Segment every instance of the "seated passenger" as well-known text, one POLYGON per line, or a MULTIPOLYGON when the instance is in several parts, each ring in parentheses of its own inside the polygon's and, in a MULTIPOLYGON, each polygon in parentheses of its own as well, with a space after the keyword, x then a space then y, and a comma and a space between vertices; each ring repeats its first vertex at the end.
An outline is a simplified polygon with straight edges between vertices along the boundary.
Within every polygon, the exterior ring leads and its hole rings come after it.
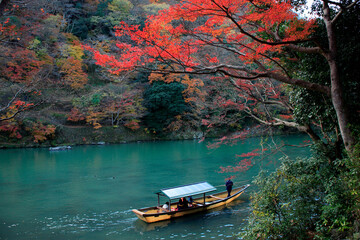
POLYGON ((184 208, 188 208, 188 202, 185 196, 184 198, 183 196, 182 201, 183 199, 184 208))
POLYGON ((180 210, 188 208, 188 200, 187 202, 186 198, 183 197, 179 199, 178 206, 178 210, 180 210))
POLYGON ((182 198, 180 198, 177 205, 177 210, 180 210, 184 209, 184 206, 182 198))
POLYGON ((162 207, 163 209, 168 210, 169 210, 169 202, 166 202, 162 207))
POLYGON ((192 196, 189 196, 188 199, 189 207, 192 207, 193 205, 193 200, 192 196))

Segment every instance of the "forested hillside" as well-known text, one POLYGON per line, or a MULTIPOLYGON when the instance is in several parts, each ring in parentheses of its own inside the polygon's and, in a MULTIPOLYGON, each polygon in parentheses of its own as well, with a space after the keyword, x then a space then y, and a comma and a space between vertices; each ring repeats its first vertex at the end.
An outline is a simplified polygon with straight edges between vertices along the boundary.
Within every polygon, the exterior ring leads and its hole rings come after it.
MULTIPOLYGON (((312 5, 312 16, 299 14, 307 1, 249 0, 201 0, 173 1, 117 0, 1 0, 0 8, 0 146, 44 146, 64 144, 86 144, 100 142, 119 142, 133 140, 199 138, 224 135, 214 145, 234 142, 258 131, 258 127, 298 131, 308 134, 313 152, 312 157, 303 159, 283 159, 281 167, 271 174, 262 172, 254 181, 259 190, 253 193, 249 223, 243 233, 244 239, 360 239, 360 121, 360 73, 360 7, 359 0, 315 0, 312 5)), ((243 160, 221 170, 232 174, 251 168, 254 157, 264 157, 270 150, 263 147, 239 155, 243 160)))
POLYGON ((168 7, 170 2, 115 0, 53 0, 23 1, 1 1, 0 34, 1 38, 0 59, 1 82, 0 115, 0 141, 3 146, 25 146, 92 143, 100 141, 119 142, 130 140, 145 140, 163 138, 188 138, 218 135, 243 129, 247 125, 253 125, 252 121, 245 118, 245 114, 237 111, 237 107, 227 103, 229 98, 234 98, 230 84, 214 83, 203 85, 209 77, 193 76, 186 74, 159 74, 147 72, 126 71, 120 74, 112 74, 105 68, 96 65, 92 55, 84 49, 83 45, 90 46, 102 52, 115 54, 119 51, 116 46, 115 26, 124 21, 132 25, 144 26, 146 17, 168 7), (214 130, 208 131, 210 122, 214 130))

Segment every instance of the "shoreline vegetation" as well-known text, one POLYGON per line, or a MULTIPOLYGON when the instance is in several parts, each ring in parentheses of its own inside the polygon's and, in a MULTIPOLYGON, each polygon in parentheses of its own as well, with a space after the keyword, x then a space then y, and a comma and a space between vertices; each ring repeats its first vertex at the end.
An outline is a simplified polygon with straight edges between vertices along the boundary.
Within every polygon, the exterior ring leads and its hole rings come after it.
MULTIPOLYGON (((44 148, 64 146, 96 145, 115 144, 123 144, 137 142, 162 141, 195 140, 194 139, 200 140, 205 137, 207 139, 214 139, 223 137, 224 135, 229 136, 238 134, 241 132, 232 132, 224 133, 224 131, 212 131, 208 133, 205 133, 201 131, 188 131, 179 133, 175 132, 161 136, 157 136, 150 133, 146 133, 144 129, 139 129, 134 131, 121 127, 115 128, 106 126, 99 129, 95 129, 85 126, 61 126, 61 129, 58 129, 54 138, 45 141, 41 143, 35 143, 30 136, 22 138, 18 141, 6 142, 0 138, 0 149, 33 148, 44 148)), ((284 135, 299 134, 299 132, 292 129, 266 128, 248 128, 247 138, 271 135, 284 135)))

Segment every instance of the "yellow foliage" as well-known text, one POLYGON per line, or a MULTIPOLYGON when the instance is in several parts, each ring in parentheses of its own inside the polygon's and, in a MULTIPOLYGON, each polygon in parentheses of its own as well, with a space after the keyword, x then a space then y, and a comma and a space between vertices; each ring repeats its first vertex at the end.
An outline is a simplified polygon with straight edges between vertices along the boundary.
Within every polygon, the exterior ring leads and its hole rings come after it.
POLYGON ((81 43, 79 39, 74 35, 70 33, 64 33, 64 37, 65 36, 67 40, 67 44, 64 44, 62 47, 62 55, 66 57, 73 57, 76 59, 80 60, 84 56, 84 52, 81 46, 81 43))
POLYGON ((85 84, 86 84, 88 80, 87 75, 83 70, 82 67, 82 63, 80 60, 76 59, 73 57, 69 57, 68 59, 64 59, 58 62, 61 69, 60 72, 64 74, 65 74, 64 78, 67 85, 69 85, 73 88, 76 89, 83 88, 85 84))
POLYGON ((102 50, 104 52, 110 53, 111 51, 111 44, 114 42, 112 41, 104 41, 97 43, 97 48, 102 50))
POLYGON ((115 12, 129 12, 133 5, 130 1, 126 0, 112 0, 108 5, 108 10, 115 12))
POLYGON ((84 0, 84 2, 92 5, 96 6, 101 2, 98 0, 84 0))
POLYGON ((74 41, 76 45, 76 43, 80 43, 80 42, 77 36, 76 36, 71 33, 63 33, 66 38, 67 42, 70 43, 74 43, 74 41))
POLYGON ((155 3, 156 1, 154 3, 143 6, 143 7, 145 11, 150 13, 151 14, 155 14, 160 10, 167 9, 171 6, 169 4, 165 3, 155 3))
POLYGON ((198 97, 201 99, 205 98, 204 97, 204 93, 200 90, 200 87, 203 87, 204 85, 203 81, 200 79, 190 79, 188 75, 185 75, 182 80, 182 83, 186 85, 187 85, 187 87, 183 92, 185 99, 186 102, 193 102, 197 99, 195 98, 198 97))
POLYGON ((70 57, 73 57, 78 60, 81 60, 84 55, 84 53, 80 45, 79 46, 77 45, 68 45, 67 47, 67 51, 70 57))
POLYGON ((199 79, 190 79, 189 75, 185 74, 186 75, 174 74, 171 73, 167 74, 151 73, 148 78, 149 82, 151 83, 155 81, 162 81, 166 83, 176 82, 180 82, 186 86, 186 88, 183 92, 183 96, 184 96, 186 102, 195 102, 197 98, 203 99, 204 97, 204 93, 199 88, 204 86, 203 80, 199 79))
POLYGON ((100 112, 97 112, 89 111, 89 115, 87 116, 86 117, 86 122, 93 126, 94 129, 98 129, 102 127, 100 123, 97 121, 100 121, 103 117, 104 114, 100 112))

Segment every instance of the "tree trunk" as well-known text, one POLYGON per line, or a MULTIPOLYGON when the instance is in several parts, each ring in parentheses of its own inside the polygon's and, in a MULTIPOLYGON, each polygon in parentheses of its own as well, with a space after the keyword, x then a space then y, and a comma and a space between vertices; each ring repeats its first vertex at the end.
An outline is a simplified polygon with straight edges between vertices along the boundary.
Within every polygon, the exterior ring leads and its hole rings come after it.
POLYGON ((328 62, 330 68, 331 88, 331 97, 332 103, 336 112, 338 122, 340 131, 346 150, 351 154, 355 141, 352 135, 349 127, 350 123, 346 105, 343 94, 343 89, 342 85, 340 81, 337 60, 337 52, 335 35, 333 23, 332 24, 330 13, 330 9, 327 0, 324 0, 323 3, 324 21, 326 26, 327 34, 329 45, 329 52, 325 53, 325 56, 328 62))

